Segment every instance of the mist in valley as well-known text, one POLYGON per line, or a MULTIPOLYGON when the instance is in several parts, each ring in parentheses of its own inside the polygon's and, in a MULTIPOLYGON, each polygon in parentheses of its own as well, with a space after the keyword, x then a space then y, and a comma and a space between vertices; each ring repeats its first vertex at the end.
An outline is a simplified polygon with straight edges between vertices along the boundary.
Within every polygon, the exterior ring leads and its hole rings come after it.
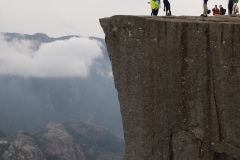
POLYGON ((89 37, 70 36, 59 38, 51 38, 44 34, 27 35, 19 34, 4 33, 0 38, 0 48, 1 52, 0 57, 0 130, 9 133, 14 131, 21 130, 28 132, 33 132, 40 129, 50 122, 62 122, 75 119, 83 121, 92 124, 100 125, 109 129, 119 137, 123 137, 122 125, 120 113, 120 109, 116 90, 114 84, 110 60, 108 57, 104 40, 99 38, 89 37))

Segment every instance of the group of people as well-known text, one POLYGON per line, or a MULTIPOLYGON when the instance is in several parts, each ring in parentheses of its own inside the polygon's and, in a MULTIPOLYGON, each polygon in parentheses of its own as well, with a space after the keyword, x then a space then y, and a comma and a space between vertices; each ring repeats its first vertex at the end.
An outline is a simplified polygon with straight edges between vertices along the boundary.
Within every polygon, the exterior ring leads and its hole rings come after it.
MULTIPOLYGON (((228 14, 230 15, 239 13, 239 9, 237 5, 239 0, 228 0, 228 14)), ((221 8, 219 9, 216 4, 215 7, 211 10, 213 11, 213 15, 225 15, 226 13, 226 9, 223 8, 221 4, 219 7, 221 8)), ((209 10, 208 9, 207 4, 208 0, 203 0, 203 14, 200 15, 203 17, 207 17, 208 13, 209 15, 211 11, 209 10)))
POLYGON ((223 8, 222 5, 219 5, 219 9, 216 4, 215 7, 212 9, 213 15, 225 15, 226 13, 226 9, 223 8))
MULTIPOLYGON (((239 0, 228 0, 228 14, 230 15, 239 13, 239 9, 237 5, 239 0)), ((147 3, 150 3, 152 12, 151 11, 151 16, 157 16, 158 14, 159 9, 161 8, 161 4, 160 0, 149 0, 151 1, 147 3)), ((222 5, 219 5, 219 9, 216 4, 215 7, 212 9, 213 15, 225 15, 226 13, 226 9, 223 8, 222 5)), ((166 16, 168 16, 172 15, 171 12, 170 4, 168 0, 163 0, 164 8, 163 10, 166 12, 166 16)), ((208 9, 207 4, 208 0, 203 0, 203 14, 200 15, 203 17, 207 17, 208 13, 209 15, 211 11, 209 10, 208 9)))
MULTIPOLYGON (((161 1, 159 0, 150 0, 150 2, 149 2, 151 6, 152 12, 151 11, 151 16, 157 16, 158 14, 158 12, 161 7, 161 1)), ((167 12, 166 13, 166 17, 167 16, 173 15, 171 13, 170 4, 168 0, 163 0, 164 7, 163 11, 167 12)))

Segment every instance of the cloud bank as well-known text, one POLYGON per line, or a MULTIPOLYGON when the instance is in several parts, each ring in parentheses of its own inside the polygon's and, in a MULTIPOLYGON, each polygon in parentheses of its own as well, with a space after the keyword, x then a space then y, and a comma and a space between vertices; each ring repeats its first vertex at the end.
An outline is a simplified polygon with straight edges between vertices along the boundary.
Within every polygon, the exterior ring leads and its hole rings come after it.
POLYGON ((86 38, 72 38, 68 40, 54 41, 56 42, 42 44, 38 51, 30 50, 34 42, 26 41, 20 41, 6 42, 3 37, 0 37, 0 75, 12 75, 28 77, 38 77, 42 78, 47 77, 87 77, 90 69, 95 59, 101 58, 103 57, 101 48, 101 44, 97 41, 86 38))

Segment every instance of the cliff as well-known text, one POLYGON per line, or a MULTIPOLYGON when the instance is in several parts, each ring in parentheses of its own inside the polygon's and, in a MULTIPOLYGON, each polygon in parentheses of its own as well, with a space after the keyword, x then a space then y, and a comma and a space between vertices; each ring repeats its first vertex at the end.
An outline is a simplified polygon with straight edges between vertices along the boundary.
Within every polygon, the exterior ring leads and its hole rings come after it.
POLYGON ((233 160, 240 159, 240 94, 240 21, 239 17, 234 17, 222 16, 203 18, 199 17, 151 17, 129 16, 112 16, 114 17, 100 19, 101 25, 105 33, 108 52, 112 63, 115 85, 118 92, 124 129, 124 135, 126 147, 124 160, 233 160))

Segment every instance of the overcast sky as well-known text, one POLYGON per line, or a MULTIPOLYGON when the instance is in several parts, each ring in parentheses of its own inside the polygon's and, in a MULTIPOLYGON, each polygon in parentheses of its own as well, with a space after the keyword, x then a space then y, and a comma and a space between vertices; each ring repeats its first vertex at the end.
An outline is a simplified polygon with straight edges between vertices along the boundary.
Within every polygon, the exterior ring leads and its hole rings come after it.
MULTIPOLYGON (((108 17, 115 15, 150 15, 150 7, 147 2, 149 0, 0 0, 0 32, 15 32, 29 34, 33 34, 37 32, 45 33, 52 37, 58 37, 68 35, 94 36, 103 38, 104 34, 99 24, 99 18, 108 17)), ((199 16, 202 12, 202 6, 203 0, 170 0, 173 15, 188 15, 199 16)), ((209 9, 213 8, 215 4, 222 4, 226 9, 227 5, 227 0, 209 0, 209 9)), ((164 15, 162 8, 158 15, 164 15)))
MULTIPOLYGON (((0 0, 0 32, 14 32, 26 34, 33 34, 38 32, 45 33, 51 37, 59 37, 69 35, 92 36, 104 38, 104 34, 99 23, 99 18, 108 17, 115 15, 149 15, 151 11, 147 0, 100 0, 96 1, 82 0, 0 0)), ((102 56, 100 45, 98 42, 85 38, 75 38, 65 41, 58 41, 51 43, 42 45, 38 51, 34 52, 29 48, 32 42, 26 41, 10 43, 5 42, 0 36, 0 74, 6 74, 36 77, 86 77, 91 66, 95 59, 102 56)), ((203 0, 170 0, 172 10, 172 14, 177 16, 184 15, 200 16, 202 13, 203 0)), ((222 4, 226 9, 227 5, 227 0, 209 0, 209 9, 213 8, 215 4, 222 4)), ((160 17, 164 15, 163 8, 161 8, 159 13, 160 17)))

